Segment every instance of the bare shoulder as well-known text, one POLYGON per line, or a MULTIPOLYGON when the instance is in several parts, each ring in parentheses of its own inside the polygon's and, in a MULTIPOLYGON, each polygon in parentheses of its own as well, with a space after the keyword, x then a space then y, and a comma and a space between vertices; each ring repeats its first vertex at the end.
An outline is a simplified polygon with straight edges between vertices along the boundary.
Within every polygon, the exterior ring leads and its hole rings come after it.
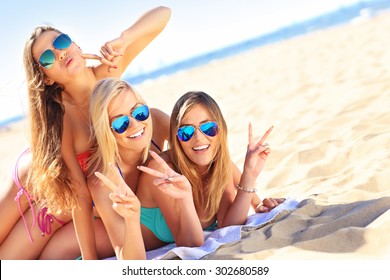
POLYGON ((117 70, 113 68, 109 68, 109 66, 104 64, 98 64, 100 65, 92 66, 90 67, 97 81, 107 78, 120 78, 122 74, 121 71, 117 70))

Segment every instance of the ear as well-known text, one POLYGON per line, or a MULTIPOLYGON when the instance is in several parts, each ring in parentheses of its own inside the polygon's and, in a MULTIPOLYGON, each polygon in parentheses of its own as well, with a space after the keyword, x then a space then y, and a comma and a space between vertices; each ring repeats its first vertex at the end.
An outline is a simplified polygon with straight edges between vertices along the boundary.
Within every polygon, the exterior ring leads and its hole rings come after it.
POLYGON ((46 77, 44 81, 45 85, 46 85, 50 86, 54 84, 54 81, 47 78, 46 77))

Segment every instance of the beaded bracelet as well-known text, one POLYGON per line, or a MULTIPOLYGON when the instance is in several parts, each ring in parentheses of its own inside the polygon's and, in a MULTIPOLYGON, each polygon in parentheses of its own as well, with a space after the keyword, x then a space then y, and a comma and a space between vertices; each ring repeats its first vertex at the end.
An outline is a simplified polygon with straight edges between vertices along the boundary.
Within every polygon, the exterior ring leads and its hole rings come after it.
POLYGON ((240 186, 240 184, 237 184, 236 188, 239 190, 241 190, 249 193, 253 193, 257 192, 257 189, 256 188, 250 189, 240 186))

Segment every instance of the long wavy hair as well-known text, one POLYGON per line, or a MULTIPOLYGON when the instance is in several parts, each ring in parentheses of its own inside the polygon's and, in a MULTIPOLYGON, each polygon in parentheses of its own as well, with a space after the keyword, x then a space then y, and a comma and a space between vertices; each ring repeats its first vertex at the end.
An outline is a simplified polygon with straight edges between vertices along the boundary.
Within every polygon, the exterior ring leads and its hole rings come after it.
MULTIPOLYGON (((98 82, 93 91, 90 102, 90 116, 92 131, 92 140, 94 143, 93 153, 88 162, 88 170, 96 170, 100 169, 103 174, 107 174, 110 172, 109 165, 110 162, 121 164, 121 158, 116 140, 110 125, 108 107, 112 99, 117 95, 130 93, 135 95, 136 100, 146 105, 146 103, 139 93, 129 84, 123 80, 115 78, 107 78, 98 82)), ((140 164, 143 164, 147 160, 150 144, 144 149, 142 158, 140 160, 140 164)))
POLYGON ((204 221, 208 221, 214 217, 218 211, 223 192, 231 176, 231 163, 228 149, 227 132, 227 126, 220 109, 218 105, 212 97, 205 93, 200 91, 191 91, 183 95, 176 103, 173 108, 170 121, 169 145, 171 152, 170 156, 173 164, 179 172, 188 178, 192 186, 192 191, 195 205, 198 212, 201 208, 206 215, 200 220, 204 221), (212 119, 218 123, 219 131, 217 135, 216 134, 218 146, 214 160, 209 164, 207 174, 201 174, 195 164, 188 158, 183 150, 177 135, 178 128, 180 127, 183 119, 192 108, 201 105, 207 109, 212 119))
POLYGON ((53 31, 59 34, 63 33, 52 27, 46 26, 35 28, 29 39, 26 41, 24 49, 24 66, 26 74, 27 82, 29 106, 29 117, 31 132, 31 142, 32 164, 27 180, 27 186, 31 190, 37 204, 44 205, 54 213, 58 213, 72 209, 77 205, 77 199, 74 191, 71 186, 67 175, 65 163, 61 155, 61 145, 63 129, 63 123, 64 107, 62 103, 62 95, 63 87, 55 82, 51 85, 45 84, 45 75, 42 71, 38 63, 34 60, 32 53, 32 49, 37 38, 43 33, 47 31, 53 31))

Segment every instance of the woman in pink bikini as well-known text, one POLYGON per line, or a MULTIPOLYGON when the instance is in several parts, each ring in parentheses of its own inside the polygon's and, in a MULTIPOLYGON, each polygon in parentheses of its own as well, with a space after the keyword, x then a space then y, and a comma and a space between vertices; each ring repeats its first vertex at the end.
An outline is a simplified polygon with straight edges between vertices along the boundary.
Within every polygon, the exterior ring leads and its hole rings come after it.
POLYGON ((95 259, 110 256, 114 254, 103 225, 98 219, 93 222, 92 199, 86 184, 86 164, 91 148, 89 120, 89 100, 93 88, 99 80, 109 77, 120 77, 132 61, 165 27, 170 17, 170 8, 158 7, 146 13, 130 27, 121 33, 119 37, 106 43, 101 49, 101 57, 83 54, 80 49, 69 36, 51 27, 37 27, 25 45, 24 62, 27 76, 31 133, 31 148, 22 154, 15 167, 14 182, 10 183, 5 195, 0 202, 0 214, 2 221, 0 228, 0 259, 35 259, 39 258, 62 259, 73 259, 81 254, 83 259, 95 259), (100 64, 93 67, 86 67, 86 59, 100 59, 100 64))

